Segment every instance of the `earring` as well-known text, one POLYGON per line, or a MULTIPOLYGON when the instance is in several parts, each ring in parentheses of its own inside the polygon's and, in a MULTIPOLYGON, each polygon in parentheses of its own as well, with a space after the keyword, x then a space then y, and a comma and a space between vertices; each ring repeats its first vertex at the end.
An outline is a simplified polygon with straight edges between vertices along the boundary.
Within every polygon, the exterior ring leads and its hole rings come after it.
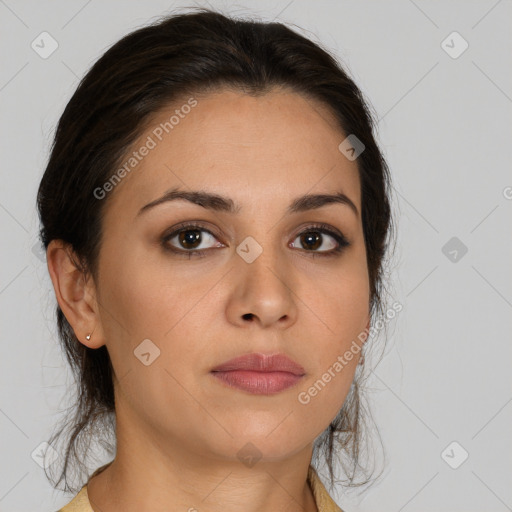
POLYGON ((91 338, 91 334, 89 334, 85 336, 85 337, 88 342, 91 338))

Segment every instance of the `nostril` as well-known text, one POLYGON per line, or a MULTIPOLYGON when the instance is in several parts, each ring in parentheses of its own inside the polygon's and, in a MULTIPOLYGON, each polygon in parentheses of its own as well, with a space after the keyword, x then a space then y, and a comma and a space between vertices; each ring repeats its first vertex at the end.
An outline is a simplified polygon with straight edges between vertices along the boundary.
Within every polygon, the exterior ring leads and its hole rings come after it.
POLYGON ((254 315, 249 313, 250 314, 244 314, 243 316, 244 320, 251 320, 254 315))

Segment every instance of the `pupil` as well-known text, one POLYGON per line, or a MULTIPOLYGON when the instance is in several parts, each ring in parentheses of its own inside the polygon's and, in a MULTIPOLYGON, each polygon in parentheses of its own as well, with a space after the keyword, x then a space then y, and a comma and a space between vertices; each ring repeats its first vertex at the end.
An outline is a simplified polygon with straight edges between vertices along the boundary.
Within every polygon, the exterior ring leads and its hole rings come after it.
POLYGON ((201 238, 199 230, 187 230, 180 233, 179 238, 180 242, 187 248, 191 248, 188 244, 193 245, 198 242, 200 242, 200 238, 201 238))
POLYGON ((301 241, 304 245, 308 245, 310 249, 315 249, 319 247, 321 245, 320 241, 320 237, 317 233, 311 232, 309 232, 302 235, 302 239, 301 241), (313 245, 310 244, 313 243, 313 245))

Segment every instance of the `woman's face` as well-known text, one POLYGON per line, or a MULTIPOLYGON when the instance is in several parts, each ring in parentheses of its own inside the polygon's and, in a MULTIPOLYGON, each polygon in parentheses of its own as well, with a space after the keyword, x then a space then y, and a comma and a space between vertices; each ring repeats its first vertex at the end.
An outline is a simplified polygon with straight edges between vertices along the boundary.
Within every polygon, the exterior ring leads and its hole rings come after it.
POLYGON ((275 90, 257 98, 224 89, 216 93, 178 103, 157 114, 129 154, 121 182, 107 187, 102 239, 95 290, 99 314, 91 343, 106 343, 114 367, 118 426, 150 435, 160 446, 196 453, 204 457, 235 459, 240 449, 250 442, 264 458, 277 460, 307 448, 336 416, 349 390, 360 353, 349 361, 344 356, 369 323, 369 284, 361 215, 360 185, 356 161, 348 160, 337 148, 346 137, 323 106, 290 91, 275 90), (288 379, 291 387, 258 392, 231 386, 214 374, 212 369, 233 358, 251 353, 284 354, 303 367, 305 375, 288 379), (169 191, 210 194, 224 198, 198 204, 184 199, 164 200, 169 191), (356 212, 346 202, 296 200, 307 195, 333 195, 342 193, 356 206, 356 212), (350 243, 345 247, 336 240, 338 233, 350 243))

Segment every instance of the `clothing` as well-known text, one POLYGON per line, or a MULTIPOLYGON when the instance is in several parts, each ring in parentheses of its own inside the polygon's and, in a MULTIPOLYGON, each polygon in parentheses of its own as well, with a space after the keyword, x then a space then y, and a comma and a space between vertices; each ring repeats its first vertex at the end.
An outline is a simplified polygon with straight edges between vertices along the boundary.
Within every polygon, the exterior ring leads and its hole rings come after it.
MULTIPOLYGON (((319 512, 343 512, 330 496, 318 476, 314 468, 310 464, 308 472, 308 482, 310 486, 319 512)), ((66 505, 57 512, 93 512, 88 498, 87 489, 87 484, 85 484, 74 498, 66 505)), ((97 469, 90 478, 91 478, 103 470, 108 464, 97 469)))

